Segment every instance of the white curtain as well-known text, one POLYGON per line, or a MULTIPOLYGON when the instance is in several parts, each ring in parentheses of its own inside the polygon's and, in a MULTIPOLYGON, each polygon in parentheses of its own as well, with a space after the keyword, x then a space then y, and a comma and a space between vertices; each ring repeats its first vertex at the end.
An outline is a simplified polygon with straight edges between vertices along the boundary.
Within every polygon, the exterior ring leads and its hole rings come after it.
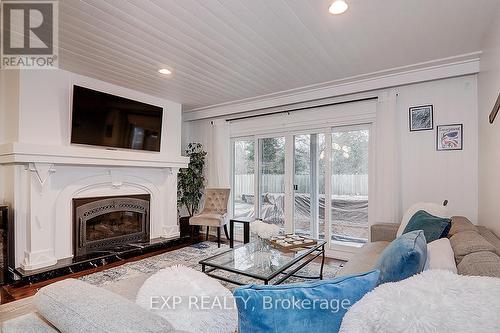
POLYGON ((215 187, 230 188, 230 164, 231 160, 230 149, 230 137, 229 124, 223 119, 216 119, 211 122, 211 142, 208 153, 208 159, 211 161, 208 178, 208 183, 210 187, 215 187))
POLYGON ((375 179, 375 195, 374 202, 375 208, 374 215, 375 213, 374 223, 399 223, 401 214, 401 197, 400 148, 400 131, 399 116, 397 113, 397 98, 396 91, 391 89, 380 94, 377 105, 377 109, 375 145, 376 146, 375 159, 376 172, 375 179))

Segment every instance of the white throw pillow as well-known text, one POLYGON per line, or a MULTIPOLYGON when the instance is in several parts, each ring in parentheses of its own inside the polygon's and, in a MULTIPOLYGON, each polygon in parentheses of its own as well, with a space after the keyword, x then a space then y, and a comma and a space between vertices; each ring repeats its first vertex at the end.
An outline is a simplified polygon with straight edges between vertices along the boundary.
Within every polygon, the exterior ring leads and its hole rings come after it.
POLYGON ((430 214, 439 217, 445 218, 449 217, 447 207, 440 204, 431 203, 423 202, 419 202, 410 207, 406 212, 403 217, 400 225, 397 232, 397 237, 401 236, 411 218, 412 218, 414 214, 421 210, 425 211, 430 214))
POLYGON ((436 269, 447 270, 457 274, 457 269, 454 256, 454 253, 452 249, 451 244, 448 238, 442 238, 431 242, 427 244, 427 259, 425 265, 424 270, 431 270, 436 269))

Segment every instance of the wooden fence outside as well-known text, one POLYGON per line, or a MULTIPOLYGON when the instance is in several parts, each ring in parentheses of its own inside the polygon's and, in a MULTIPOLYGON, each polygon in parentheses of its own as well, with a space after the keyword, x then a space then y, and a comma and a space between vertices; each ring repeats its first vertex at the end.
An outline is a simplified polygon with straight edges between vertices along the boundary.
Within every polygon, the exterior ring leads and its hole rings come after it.
MULTIPOLYGON (((364 174, 362 175, 333 175, 332 180, 332 194, 339 196, 368 196, 368 175, 364 174)), ((242 194, 254 194, 254 174, 241 174, 235 176, 234 189, 235 193, 239 196, 242 194)), ((262 175, 262 184, 263 192, 278 193, 284 192, 284 175, 273 175, 262 175)), ((302 193, 310 193, 310 179, 309 175, 297 175, 295 178, 295 185, 299 185, 297 192, 302 193)), ((319 181, 319 189, 324 189, 324 176, 321 175, 319 181)))

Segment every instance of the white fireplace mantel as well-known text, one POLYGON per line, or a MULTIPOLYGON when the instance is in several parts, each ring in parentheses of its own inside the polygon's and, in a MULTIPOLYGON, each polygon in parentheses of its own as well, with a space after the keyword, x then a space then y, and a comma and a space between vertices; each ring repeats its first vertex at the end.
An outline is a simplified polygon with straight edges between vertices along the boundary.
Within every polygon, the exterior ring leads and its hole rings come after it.
POLYGON ((60 259, 70 258, 74 255, 73 246, 73 217, 72 200, 76 198, 97 197, 149 194, 151 198, 150 207, 150 238, 164 237, 169 239, 179 237, 179 229, 177 223, 177 174, 179 168, 170 166, 166 167, 112 166, 114 165, 63 164, 32 162, 6 164, 7 186, 13 189, 14 196, 12 201, 15 237, 15 265, 29 271, 53 265, 60 259))
POLYGON ((164 154, 160 154, 155 152, 147 152, 127 150, 119 150, 72 145, 64 146, 53 146, 24 143, 9 143, 0 145, 0 164, 25 163, 42 163, 72 165, 103 166, 147 167, 158 168, 186 168, 190 158, 180 156, 166 158, 164 154))
POLYGON ((147 194, 151 195, 150 226, 150 238, 162 237, 167 238, 180 237, 177 222, 177 171, 188 166, 189 158, 181 156, 170 157, 168 153, 145 152, 126 150, 109 150, 102 148, 68 145, 55 146, 26 143, 11 143, 0 145, 0 165, 5 166, 6 189, 13 194, 11 202, 14 209, 16 260, 15 265, 26 270, 33 270, 54 265, 58 260, 73 257, 72 199, 84 197, 147 194))

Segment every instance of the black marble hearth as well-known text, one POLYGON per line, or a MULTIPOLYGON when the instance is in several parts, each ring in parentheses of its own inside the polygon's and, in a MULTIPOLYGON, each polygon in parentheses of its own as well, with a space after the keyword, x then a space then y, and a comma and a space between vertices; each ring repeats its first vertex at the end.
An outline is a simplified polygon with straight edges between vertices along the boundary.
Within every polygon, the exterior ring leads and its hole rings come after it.
POLYGON ((14 269, 18 279, 11 285, 20 286, 44 281, 89 269, 104 266, 113 263, 126 260, 137 256, 183 244, 186 242, 186 238, 169 240, 164 238, 158 238, 147 241, 139 242, 121 245, 110 251, 106 251, 96 252, 62 260, 59 260, 57 264, 36 270, 26 271, 20 268, 14 269))

